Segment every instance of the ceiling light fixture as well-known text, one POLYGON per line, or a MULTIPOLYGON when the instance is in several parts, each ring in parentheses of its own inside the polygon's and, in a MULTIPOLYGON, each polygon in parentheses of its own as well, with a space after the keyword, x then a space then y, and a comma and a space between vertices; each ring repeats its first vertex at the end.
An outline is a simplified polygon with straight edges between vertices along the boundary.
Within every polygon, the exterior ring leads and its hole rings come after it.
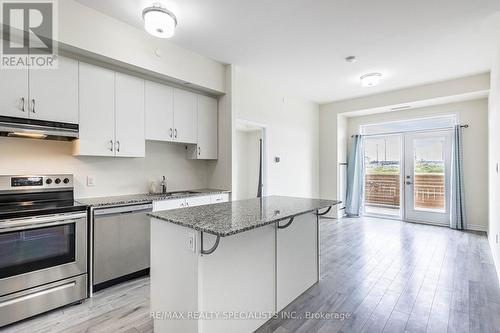
POLYGON ((145 25, 145 30, 152 35, 156 37, 163 38, 169 38, 173 36, 175 32, 175 28, 177 25, 177 19, 175 15, 170 11, 165 8, 159 3, 155 3, 153 6, 145 8, 142 13, 145 25))
POLYGON ((379 85, 382 75, 381 73, 369 73, 360 77, 362 87, 373 87, 379 85))

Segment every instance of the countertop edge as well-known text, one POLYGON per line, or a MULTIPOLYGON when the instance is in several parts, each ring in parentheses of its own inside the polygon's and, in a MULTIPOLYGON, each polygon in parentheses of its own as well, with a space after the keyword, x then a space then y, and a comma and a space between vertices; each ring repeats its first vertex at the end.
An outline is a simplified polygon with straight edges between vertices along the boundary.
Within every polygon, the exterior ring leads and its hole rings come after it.
POLYGON ((335 206, 341 203, 341 201, 335 201, 332 205, 322 206, 311 209, 295 214, 284 216, 268 221, 258 224, 246 227, 236 231, 226 233, 222 233, 216 232, 208 228, 198 227, 200 226, 195 226, 161 216, 153 212, 147 214, 148 216, 167 222, 182 226, 191 229, 211 234, 217 236, 222 237, 226 237, 231 236, 251 230, 266 226, 275 223, 298 216, 313 212, 322 209, 335 206))
MULTIPOLYGON (((132 205, 145 204, 152 203, 157 201, 161 201, 178 199, 210 195, 227 193, 231 193, 231 190, 204 189, 205 192, 201 192, 179 195, 166 196, 151 194, 151 195, 146 193, 138 194, 124 195, 129 197, 138 196, 138 199, 131 199, 128 201, 119 201, 107 203, 96 203, 92 204, 85 201, 90 200, 99 200, 99 197, 95 198, 83 198, 75 199, 75 201, 81 204, 85 205, 94 209, 99 209, 115 207, 120 207, 132 205), (145 196, 143 200, 140 196, 145 196), (146 196, 152 196, 149 198, 146 196)), ((191 190, 195 192, 197 190, 191 190)), ((106 196, 101 198, 107 198, 106 196)))

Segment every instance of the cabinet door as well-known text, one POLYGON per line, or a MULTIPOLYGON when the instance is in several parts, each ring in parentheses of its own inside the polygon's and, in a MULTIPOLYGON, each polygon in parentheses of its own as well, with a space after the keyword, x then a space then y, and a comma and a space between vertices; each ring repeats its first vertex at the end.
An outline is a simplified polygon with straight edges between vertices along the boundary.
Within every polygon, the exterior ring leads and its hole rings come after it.
POLYGON ((174 140, 183 143, 197 143, 197 95, 193 93, 177 89, 174 89, 174 140))
MULTIPOLYGON (((276 246, 277 252, 277 311, 281 310, 315 283, 319 280, 318 241, 317 216, 313 213, 296 216, 289 227, 277 230, 277 242, 276 246)), ((288 220, 280 221, 280 225, 284 225, 288 220)))
POLYGON ((115 111, 116 123, 116 156, 125 157, 145 157, 145 151, 144 116, 144 80, 131 76, 120 73, 116 73, 115 82, 115 103, 116 107, 115 111))
POLYGON ((229 200, 229 194, 227 193, 219 193, 221 194, 217 194, 211 195, 211 203, 217 203, 228 202, 229 200))
POLYGON ((80 62, 79 67, 79 139, 76 144, 76 155, 102 156, 114 156, 115 123, 114 110, 114 72, 103 68, 80 62))
POLYGON ((208 195, 204 196, 202 196, 190 197, 186 198, 186 206, 191 207, 197 206, 206 205, 211 203, 211 197, 208 195))
POLYGON ((57 69, 36 69, 30 70, 30 77, 29 84, 30 88, 29 117, 35 119, 76 124, 78 123, 78 61, 63 57, 59 57, 57 69))
POLYGON ((145 132, 146 140, 168 141, 172 141, 174 132, 173 119, 173 88, 157 83, 149 81, 145 81, 145 132))
POLYGON ((29 99, 28 92, 28 70, 20 69, 0 69, 0 116, 4 116, 26 118, 28 117, 28 103, 29 99))
POLYGON ((175 209, 180 208, 184 208, 185 206, 185 199, 172 199, 168 200, 164 200, 158 201, 153 202, 153 211, 155 212, 159 211, 175 209))
POLYGON ((198 133, 197 147, 198 145, 197 156, 198 159, 217 159, 218 126, 217 100, 209 97, 198 95, 198 103, 197 128, 198 133))

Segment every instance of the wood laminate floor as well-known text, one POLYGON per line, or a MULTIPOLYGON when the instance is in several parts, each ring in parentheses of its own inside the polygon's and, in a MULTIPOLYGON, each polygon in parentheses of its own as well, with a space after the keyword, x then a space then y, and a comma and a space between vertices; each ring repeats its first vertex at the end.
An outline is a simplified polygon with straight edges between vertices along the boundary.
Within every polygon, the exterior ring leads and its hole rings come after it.
MULTIPOLYGON (((378 219, 365 218, 337 220, 323 219, 321 223, 321 281, 288 306, 285 311, 304 318, 308 312, 316 316, 344 316, 348 319, 274 319, 259 329, 259 333, 278 332, 500 332, 500 290, 488 243, 485 234, 455 231, 445 228, 378 219)), ((132 281, 97 293, 94 298, 79 305, 67 307, 5 328, 4 332, 72 332, 152 332, 152 323, 149 318, 149 280, 145 278, 132 281)))

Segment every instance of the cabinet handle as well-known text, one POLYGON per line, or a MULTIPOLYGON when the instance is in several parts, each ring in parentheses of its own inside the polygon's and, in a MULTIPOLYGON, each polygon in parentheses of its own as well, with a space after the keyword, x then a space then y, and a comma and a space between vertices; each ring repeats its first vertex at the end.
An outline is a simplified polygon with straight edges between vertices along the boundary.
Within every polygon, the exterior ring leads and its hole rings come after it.
POLYGON ((21 108, 22 112, 25 112, 25 99, 23 96, 21 99, 21 108))
POLYGON ((174 136, 177 140, 177 129, 174 130, 175 134, 174 136))
POLYGON ((186 201, 186 206, 189 207, 189 203, 187 202, 186 201))
POLYGON ((201 147, 198 147, 198 155, 201 155, 201 147))
POLYGON ((114 149, 114 144, 113 140, 111 140, 109 142, 110 144, 110 148, 109 148, 112 153, 114 149))
POLYGON ((172 138, 173 134, 173 130, 174 129, 170 128, 169 133, 169 137, 172 138))
POLYGON ((118 139, 116 143, 117 145, 117 149, 116 147, 117 152, 120 152, 120 142, 118 139))
POLYGON ((35 106, 35 99, 32 99, 32 113, 36 113, 35 106))

